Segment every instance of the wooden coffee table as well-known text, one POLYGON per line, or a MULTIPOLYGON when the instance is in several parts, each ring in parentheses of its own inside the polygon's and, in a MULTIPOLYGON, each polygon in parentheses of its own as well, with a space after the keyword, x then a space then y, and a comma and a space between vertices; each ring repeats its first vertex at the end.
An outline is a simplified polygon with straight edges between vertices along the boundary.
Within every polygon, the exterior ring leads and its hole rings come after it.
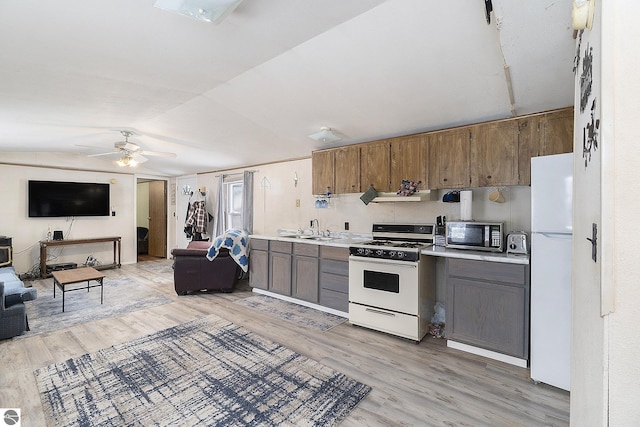
POLYGON ((64 312, 65 304, 65 293, 67 292, 86 289, 88 293, 91 287, 101 287, 101 305, 103 302, 103 278, 106 276, 90 266, 81 268, 57 271, 51 272, 54 279, 54 297, 55 299, 56 286, 60 288, 63 294, 62 301, 62 312, 64 312), (84 282, 88 282, 86 286, 67 289, 67 286, 72 284, 84 282), (99 284, 90 285, 90 281, 95 281, 99 284))

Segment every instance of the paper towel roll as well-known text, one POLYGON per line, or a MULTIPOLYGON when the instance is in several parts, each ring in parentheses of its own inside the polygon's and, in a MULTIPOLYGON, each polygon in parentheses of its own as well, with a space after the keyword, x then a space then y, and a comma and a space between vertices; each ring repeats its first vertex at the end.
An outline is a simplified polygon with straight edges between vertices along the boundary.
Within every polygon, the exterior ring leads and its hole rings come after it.
POLYGON ((472 190, 466 190, 464 191, 460 191, 460 219, 464 221, 465 220, 472 220, 472 190))

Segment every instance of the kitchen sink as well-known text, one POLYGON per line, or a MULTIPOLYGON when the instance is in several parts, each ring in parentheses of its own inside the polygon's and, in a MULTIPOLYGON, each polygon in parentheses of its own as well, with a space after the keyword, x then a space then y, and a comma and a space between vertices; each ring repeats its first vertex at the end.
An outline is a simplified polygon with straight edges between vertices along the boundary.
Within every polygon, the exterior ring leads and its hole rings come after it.
POLYGON ((318 235, 298 234, 280 234, 279 236, 281 237, 292 238, 303 240, 309 240, 328 241, 336 239, 334 237, 322 236, 318 235))

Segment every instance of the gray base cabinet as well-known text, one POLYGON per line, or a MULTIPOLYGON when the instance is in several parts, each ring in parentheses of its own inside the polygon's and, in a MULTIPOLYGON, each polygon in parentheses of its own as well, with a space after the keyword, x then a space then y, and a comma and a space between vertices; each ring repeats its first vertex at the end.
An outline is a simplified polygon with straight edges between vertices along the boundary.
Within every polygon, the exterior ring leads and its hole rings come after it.
POLYGON ((287 296, 291 296, 292 282, 292 243, 276 241, 270 241, 269 248, 269 286, 267 290, 287 296))
POLYGON ((529 356, 529 300, 530 296, 529 275, 529 266, 525 265, 461 259, 447 259, 446 266, 447 295, 446 304, 446 338, 459 342, 527 360, 529 356))
POLYGON ((318 303, 319 291, 319 261, 318 257, 319 249, 319 245, 300 243, 294 243, 294 250, 292 297, 314 303, 318 303))
POLYGON ((344 312, 349 312, 348 282, 348 274, 349 270, 348 261, 348 249, 339 247, 323 246, 320 249, 320 305, 344 312))
POLYGON ((270 241, 261 239, 251 239, 249 245, 250 245, 249 268, 249 283, 251 287, 267 290, 268 288, 269 274, 269 255, 268 250, 270 241))
POLYGON ((298 242, 294 243, 274 240, 260 239, 251 239, 250 243, 249 272, 250 270, 249 282, 250 286, 287 296, 348 313, 348 248, 298 242))

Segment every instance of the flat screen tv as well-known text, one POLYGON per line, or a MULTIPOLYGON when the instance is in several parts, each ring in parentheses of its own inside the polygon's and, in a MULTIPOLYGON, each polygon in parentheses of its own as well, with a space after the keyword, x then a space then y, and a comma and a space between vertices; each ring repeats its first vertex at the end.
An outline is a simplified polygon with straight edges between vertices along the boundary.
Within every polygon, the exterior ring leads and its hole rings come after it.
POLYGON ((109 216, 110 210, 110 189, 108 183, 90 183, 47 181, 37 181, 29 180, 28 185, 28 217, 69 217, 92 216, 109 216))

